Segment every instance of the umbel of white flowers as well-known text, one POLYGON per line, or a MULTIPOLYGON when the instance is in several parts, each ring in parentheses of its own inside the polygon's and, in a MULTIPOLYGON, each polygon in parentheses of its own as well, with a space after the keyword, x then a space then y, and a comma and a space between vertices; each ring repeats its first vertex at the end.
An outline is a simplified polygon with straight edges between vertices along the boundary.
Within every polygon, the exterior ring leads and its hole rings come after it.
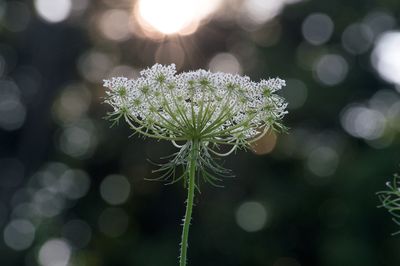
POLYGON ((217 144, 225 144, 237 146, 245 146, 251 141, 266 134, 269 129, 276 130, 283 129, 281 122, 283 116, 287 113, 285 100, 275 93, 285 85, 285 81, 278 78, 252 82, 249 77, 222 73, 214 73, 200 69, 196 71, 184 72, 176 75, 175 64, 165 66, 157 64, 140 72, 140 77, 136 79, 128 79, 124 77, 117 77, 104 81, 104 86, 108 88, 107 95, 105 102, 111 105, 114 110, 110 116, 116 119, 124 118, 135 131, 149 137, 173 141, 185 141, 198 140, 208 145, 217 144))
POLYGON ((221 176, 228 176, 231 172, 217 164, 212 155, 227 156, 238 148, 245 148, 262 137, 270 131, 280 131, 285 129, 281 122, 286 112, 287 102, 275 93, 285 85, 285 81, 277 78, 252 82, 249 77, 222 73, 213 73, 209 71, 199 70, 177 74, 174 64, 166 66, 157 64, 140 72, 140 77, 136 79, 128 79, 124 77, 117 77, 104 81, 104 86, 108 88, 105 102, 113 106, 113 111, 109 113, 108 118, 115 123, 122 119, 126 121, 133 131, 147 137, 170 141, 180 150, 170 156, 170 161, 154 172, 165 172, 155 180, 170 180, 171 184, 183 179, 188 191, 187 203, 183 227, 180 260, 180 266, 185 266, 189 229, 191 218, 195 188, 199 189, 200 176, 207 182, 217 186, 221 176), (227 153, 218 152, 221 145, 232 147, 227 153), (183 172, 181 176, 176 175, 176 166, 182 166, 183 172))

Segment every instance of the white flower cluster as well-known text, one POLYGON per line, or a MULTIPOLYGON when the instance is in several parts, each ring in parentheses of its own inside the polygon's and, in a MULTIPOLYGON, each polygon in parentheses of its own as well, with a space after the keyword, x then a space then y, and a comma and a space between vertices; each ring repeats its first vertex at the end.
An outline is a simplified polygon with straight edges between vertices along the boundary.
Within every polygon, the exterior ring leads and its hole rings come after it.
POLYGON ((146 136, 174 141, 197 140, 205 142, 239 145, 244 144, 261 136, 271 129, 277 130, 284 128, 280 121, 287 112, 286 108, 287 104, 280 96, 274 93, 285 85, 285 81, 278 78, 253 82, 249 77, 222 73, 214 73, 203 70, 185 72, 177 74, 174 64, 166 66, 157 64, 140 72, 141 76, 136 79, 130 79, 119 77, 104 81, 104 86, 108 88, 106 102, 114 108, 112 115, 115 119, 124 118, 134 130, 146 136))

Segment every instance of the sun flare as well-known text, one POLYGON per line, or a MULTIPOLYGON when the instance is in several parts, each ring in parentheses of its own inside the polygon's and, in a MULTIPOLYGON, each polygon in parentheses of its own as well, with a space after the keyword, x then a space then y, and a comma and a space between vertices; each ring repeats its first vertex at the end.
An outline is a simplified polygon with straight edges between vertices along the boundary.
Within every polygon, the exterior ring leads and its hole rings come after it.
POLYGON ((138 14, 138 20, 142 27, 156 31, 157 31, 163 34, 184 34, 188 32, 194 32, 200 22, 217 9, 220 3, 220 0, 205 0, 201 1, 197 0, 171 0, 167 1, 163 0, 139 0, 137 8, 138 14))

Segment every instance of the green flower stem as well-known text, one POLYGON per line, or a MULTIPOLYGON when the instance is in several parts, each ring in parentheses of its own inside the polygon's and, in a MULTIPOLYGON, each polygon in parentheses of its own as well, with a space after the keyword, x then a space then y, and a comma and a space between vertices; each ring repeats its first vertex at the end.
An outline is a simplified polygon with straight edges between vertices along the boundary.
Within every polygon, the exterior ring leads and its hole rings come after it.
POLYGON ((189 167, 188 176, 188 192, 186 210, 183 227, 181 244, 180 261, 180 266, 186 266, 187 258, 188 239, 189 233, 189 229, 191 221, 195 189, 196 162, 199 150, 199 143, 195 139, 192 143, 191 151, 190 160, 188 167, 189 167))

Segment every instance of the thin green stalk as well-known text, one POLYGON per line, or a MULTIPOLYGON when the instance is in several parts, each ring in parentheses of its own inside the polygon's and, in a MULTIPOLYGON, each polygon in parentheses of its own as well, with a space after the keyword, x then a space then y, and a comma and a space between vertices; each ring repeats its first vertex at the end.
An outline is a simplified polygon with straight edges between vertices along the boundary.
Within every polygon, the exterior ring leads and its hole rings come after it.
POLYGON ((191 221, 193 205, 195 189, 196 162, 199 149, 199 143, 195 139, 192 143, 190 159, 188 167, 189 167, 188 176, 188 192, 186 210, 183 227, 181 244, 180 261, 180 266, 186 266, 187 258, 188 239, 189 233, 189 229, 191 221))

